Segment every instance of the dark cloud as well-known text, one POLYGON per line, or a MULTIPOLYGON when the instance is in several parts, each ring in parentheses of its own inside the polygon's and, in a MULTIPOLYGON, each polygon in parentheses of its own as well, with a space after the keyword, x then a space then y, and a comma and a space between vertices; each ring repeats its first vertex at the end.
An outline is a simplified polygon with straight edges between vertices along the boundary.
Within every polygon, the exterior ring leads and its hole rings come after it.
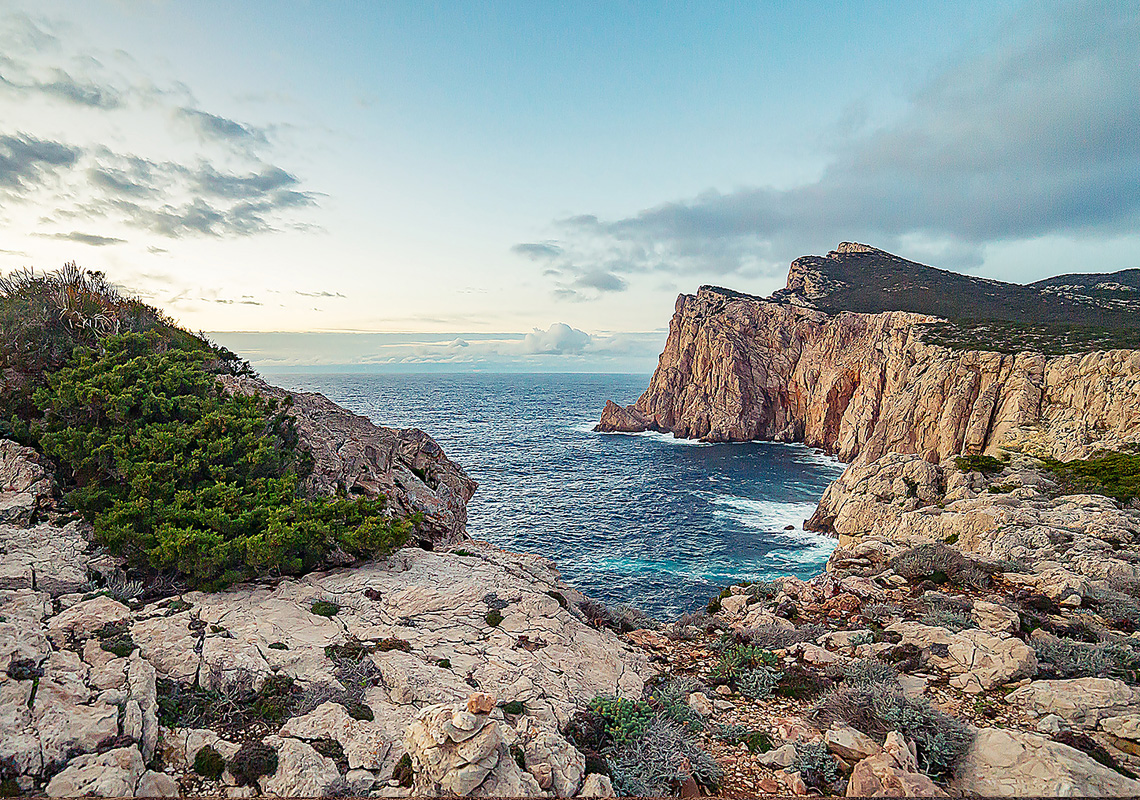
POLYGON ((600 292, 620 292, 628 288, 628 283, 613 273, 602 270, 591 270, 583 274, 574 281, 574 285, 581 287, 594 289, 600 292))
MULTIPOLYGON (((605 221, 589 214, 561 221, 559 269, 573 269, 581 282, 600 269, 615 275, 655 272, 686 274, 765 274, 783 268, 789 259, 852 238, 935 258, 944 266, 976 265, 984 245, 1049 235, 1106 236, 1134 233, 1140 223, 1140 18, 1133 2, 1090 2, 1078 4, 1034 3, 997 33, 990 48, 954 64, 912 96, 904 116, 888 126, 858 135, 864 124, 854 125, 817 182, 788 189, 748 188, 725 193, 710 191, 690 200, 662 204, 625 219, 605 221)), ((563 281, 558 291, 574 289, 563 281)))
POLYGON ((74 166, 81 154, 82 150, 59 142, 40 139, 24 134, 0 135, 0 186, 18 193, 25 191, 42 182, 49 176, 74 166))
POLYGON ((123 239, 73 231, 69 233, 37 234, 36 235, 46 238, 65 240, 96 247, 120 244, 126 242, 123 239))
POLYGON ((177 114, 190 123, 200 135, 208 139, 220 139, 241 142, 249 141, 266 142, 265 132, 255 127, 244 125, 231 119, 192 108, 183 107, 177 110, 177 114))
POLYGON ((562 248, 552 243, 522 243, 514 245, 510 250, 517 254, 537 261, 555 259, 563 253, 562 248))

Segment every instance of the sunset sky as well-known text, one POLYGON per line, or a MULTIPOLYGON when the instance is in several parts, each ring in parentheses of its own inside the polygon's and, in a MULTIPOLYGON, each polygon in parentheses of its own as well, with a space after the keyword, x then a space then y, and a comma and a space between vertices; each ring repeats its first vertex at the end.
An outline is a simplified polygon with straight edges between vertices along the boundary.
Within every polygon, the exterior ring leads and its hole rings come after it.
POLYGON ((1019 283, 1058 273, 1140 268, 1140 18, 1134 3, 975 2, 653 3, 202 2, 0 1, 0 269, 57 267, 69 259, 102 271, 197 331, 275 332, 273 336, 215 334, 268 369, 339 365, 363 369, 651 370, 677 295, 711 282, 762 295, 782 285, 790 259, 860 240, 925 263, 1019 283))

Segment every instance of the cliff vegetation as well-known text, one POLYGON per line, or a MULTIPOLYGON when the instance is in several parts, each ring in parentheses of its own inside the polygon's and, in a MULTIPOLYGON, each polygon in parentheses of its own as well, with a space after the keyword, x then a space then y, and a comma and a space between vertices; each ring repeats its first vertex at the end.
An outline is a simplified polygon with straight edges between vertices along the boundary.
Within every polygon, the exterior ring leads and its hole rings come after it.
POLYGON ((54 273, 13 272, 0 283, 0 350, 3 354, 4 382, 0 397, 7 416, 4 433, 36 448, 51 459, 66 490, 65 502, 94 525, 96 540, 144 572, 174 575, 202 588, 217 588, 246 577, 301 573, 317 567, 336 551, 365 559, 389 552, 406 541, 412 524, 386 514, 384 498, 305 498, 297 488, 312 467, 312 456, 302 447, 286 401, 225 391, 217 376, 249 373, 249 367, 232 353, 182 329, 154 308, 121 294, 98 273, 84 271, 71 264, 54 273))

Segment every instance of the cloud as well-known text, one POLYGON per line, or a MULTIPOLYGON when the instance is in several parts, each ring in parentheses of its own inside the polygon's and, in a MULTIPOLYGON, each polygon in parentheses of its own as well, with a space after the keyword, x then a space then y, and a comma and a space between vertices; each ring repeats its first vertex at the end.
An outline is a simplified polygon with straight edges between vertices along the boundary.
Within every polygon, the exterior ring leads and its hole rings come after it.
POLYGON ((624 291, 628 286, 627 282, 613 273, 603 270, 591 270, 584 273, 574 280, 574 285, 582 287, 595 289, 600 292, 617 292, 624 291))
MULTIPOLYGON (((900 119, 877 129, 851 123, 818 181, 784 189, 753 187, 727 192, 709 191, 690 199, 665 203, 613 221, 586 214, 556 222, 560 236, 550 243, 552 256, 541 261, 575 277, 554 276, 556 292, 581 300, 574 287, 602 270, 618 277, 646 273, 730 275, 772 275, 794 257, 849 238, 936 258, 945 266, 977 265, 986 245, 1053 235, 1080 237, 1132 234, 1140 223, 1140 135, 1140 32, 1140 19, 1132 2, 1032 3, 1003 27, 989 47, 959 60, 914 93, 900 119)), ((533 257, 532 245, 518 245, 514 252, 533 257)))
POLYGON ((528 353, 539 354, 556 354, 581 353, 590 341, 590 335, 563 323, 554 323, 546 331, 536 328, 531 332, 525 335, 522 345, 523 350, 528 353))
POLYGON ((552 243, 546 242, 541 243, 522 243, 514 245, 511 249, 516 254, 538 261, 550 260, 556 258, 563 253, 562 248, 552 243))
POLYGON ((91 246, 99 247, 124 243, 125 240, 118 238, 101 236, 74 231, 69 233, 35 234, 42 237, 70 241, 91 246))
POLYGON ((200 135, 208 139, 216 139, 236 141, 251 141, 266 142, 265 132, 251 126, 244 125, 231 119, 193 108, 182 107, 176 110, 176 114, 191 124, 200 135))
MULTIPOLYGON (((0 14, 0 104, 0 198, 6 211, 21 203, 41 210, 41 225, 64 219, 106 220, 108 224, 123 224, 168 238, 246 236, 299 226, 297 211, 316 205, 317 195, 304 187, 299 177, 267 157, 274 147, 265 129, 200 108, 189 89, 179 83, 158 86, 124 53, 108 56, 73 48, 79 38, 55 36, 50 25, 15 14, 0 14), (66 120, 67 138, 34 129, 37 120, 66 120), (40 116, 27 100, 34 99, 52 110, 40 116), (5 119, 19 119, 24 129, 13 131, 5 119), (101 144, 102 140, 115 142, 114 148, 101 144)), ((108 240, 106 235, 84 234, 108 240)))
POLYGON ((75 165, 82 151, 76 148, 60 142, 40 139, 26 134, 0 134, 0 186, 8 189, 15 193, 22 193, 36 185, 44 183, 50 175, 56 175, 75 165))

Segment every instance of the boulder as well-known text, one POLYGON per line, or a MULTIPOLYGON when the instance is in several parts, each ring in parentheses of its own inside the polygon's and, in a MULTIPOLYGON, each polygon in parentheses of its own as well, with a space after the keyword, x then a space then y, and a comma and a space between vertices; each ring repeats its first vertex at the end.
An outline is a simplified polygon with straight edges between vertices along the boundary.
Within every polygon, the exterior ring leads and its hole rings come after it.
POLYGON ((80 642, 91 637, 96 631, 106 625, 124 622, 130 617, 130 611, 128 607, 104 595, 100 595, 90 600, 80 602, 48 621, 47 632, 48 638, 57 646, 63 646, 70 638, 80 642))
POLYGON ((985 796, 1135 796, 1140 794, 1140 781, 1131 780, 1100 764, 1078 750, 1032 733, 990 728, 980 730, 973 744, 960 765, 952 785, 963 792, 985 796))
POLYGON ((587 775, 577 796, 584 798, 613 798, 617 796, 609 777, 596 773, 592 773, 587 775))
POLYGON ((858 730, 845 725, 838 725, 825 732, 824 740, 829 750, 850 764, 881 752, 883 748, 875 741, 858 730))
POLYGON ((71 760, 65 769, 55 775, 47 785, 46 792, 49 797, 64 797, 93 796, 114 798, 134 797, 139 780, 145 770, 145 764, 137 746, 113 749, 102 754, 81 755, 71 760))
POLYGON ((1000 634, 1014 634, 1020 629, 1020 618, 1017 612, 1007 606, 983 600, 979 600, 974 602, 971 614, 972 619, 981 629, 1000 634))
POLYGON ((279 736, 310 740, 332 738, 342 746, 350 769, 382 770, 387 764, 387 759, 392 743, 378 723, 371 721, 353 719, 341 704, 326 702, 308 714, 289 719, 279 732, 279 736))
POLYGON ((271 736, 264 739, 264 743, 277 751, 278 765, 274 774, 258 779, 262 790, 268 795, 286 798, 293 797, 320 797, 325 795, 328 788, 341 779, 335 761, 320 754, 308 744, 296 739, 271 736))
POLYGON ((136 791, 136 796, 142 798, 175 798, 180 796, 180 789, 178 784, 172 777, 160 772, 148 771, 140 778, 136 791))
POLYGON ((35 589, 56 596, 83 591, 89 587, 86 553, 90 545, 90 527, 87 523, 76 521, 60 527, 45 523, 27 527, 22 525, 0 524, 0 547, 6 555, 0 561, 0 589, 35 589))
POLYGON ((915 796, 928 797, 945 797, 946 793, 937 786, 930 778, 919 771, 915 756, 905 739, 897 732, 888 733, 881 752, 862 759, 855 765, 849 780, 846 792, 846 797, 872 797, 876 796, 901 797, 915 796))
POLYGON ((184 612, 171 616, 159 616, 135 622, 131 627, 131 636, 145 658, 164 677, 184 683, 193 683, 198 675, 200 659, 198 651, 200 635, 191 629, 189 613, 184 612))
POLYGON ((1105 678, 1076 678, 1072 679, 1034 681, 1011 692, 1006 699, 1009 704, 1040 715, 1056 714, 1072 725, 1093 730, 1101 719, 1140 712, 1140 688, 1132 687, 1120 680, 1105 678))
POLYGON ((552 791, 556 797, 572 797, 577 792, 585 774, 585 757, 558 732, 547 727, 533 717, 523 716, 516 725, 518 744, 522 749, 526 768, 535 778, 543 790, 552 791))

